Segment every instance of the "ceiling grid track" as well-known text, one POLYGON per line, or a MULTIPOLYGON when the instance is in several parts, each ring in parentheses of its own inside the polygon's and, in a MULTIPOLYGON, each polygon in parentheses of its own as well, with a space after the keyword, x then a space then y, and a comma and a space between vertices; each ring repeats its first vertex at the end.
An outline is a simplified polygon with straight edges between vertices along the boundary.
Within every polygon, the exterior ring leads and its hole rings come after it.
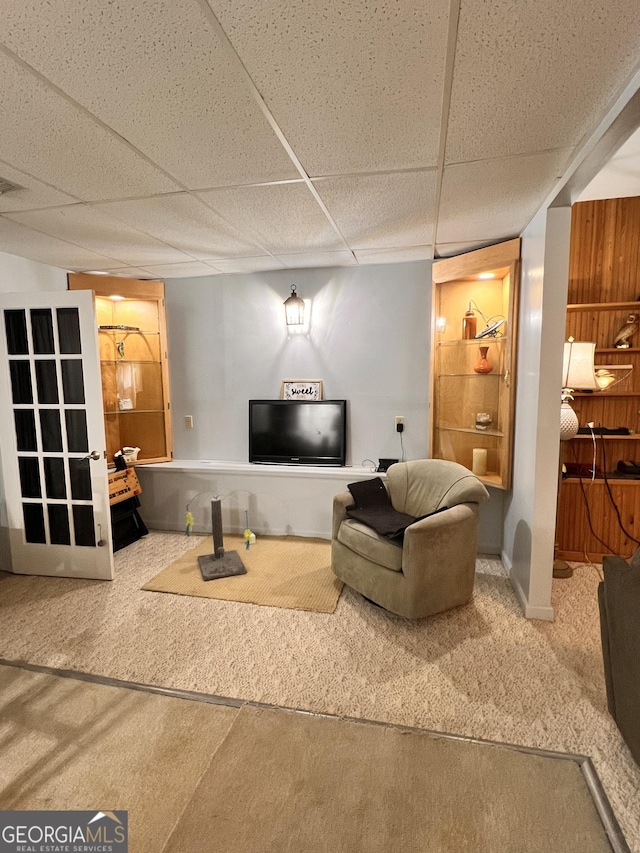
POLYGON ((449 22, 446 55, 446 59, 441 118, 441 129, 437 162, 436 179, 436 187, 434 205, 433 257, 436 258, 437 237, 445 162, 448 126, 452 94, 453 81, 460 12, 460 0, 450 0, 449 22))
POLYGON ((236 66, 268 123, 310 192, 336 234, 341 240, 346 250, 350 252, 356 264, 358 264, 357 258, 316 189, 306 171, 299 160, 267 105, 258 89, 207 0, 198 0, 202 8, 210 17, 213 27, 229 57, 230 61, 236 66))

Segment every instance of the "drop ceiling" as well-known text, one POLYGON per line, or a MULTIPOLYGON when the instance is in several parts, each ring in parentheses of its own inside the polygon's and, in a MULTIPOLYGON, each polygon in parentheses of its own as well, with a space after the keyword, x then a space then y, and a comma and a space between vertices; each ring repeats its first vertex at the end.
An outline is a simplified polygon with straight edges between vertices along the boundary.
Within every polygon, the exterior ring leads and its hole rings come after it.
POLYGON ((637 0, 567 0, 296 0, 50 0, 4 0, 0 50, 0 178, 17 186, 0 194, 0 250, 74 271, 97 270, 137 277, 185 277, 290 268, 394 262, 447 255, 519 235, 576 156, 637 67, 640 40, 637 0))

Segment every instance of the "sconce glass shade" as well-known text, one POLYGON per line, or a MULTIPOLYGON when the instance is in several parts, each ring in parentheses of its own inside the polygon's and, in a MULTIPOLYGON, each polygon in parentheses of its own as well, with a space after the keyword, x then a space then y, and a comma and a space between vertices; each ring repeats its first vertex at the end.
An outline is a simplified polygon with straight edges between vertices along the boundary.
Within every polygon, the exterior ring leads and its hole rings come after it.
POLYGON ((284 302, 286 321, 287 325, 303 325, 304 321, 304 302, 297 294, 295 286, 291 286, 291 294, 284 302))

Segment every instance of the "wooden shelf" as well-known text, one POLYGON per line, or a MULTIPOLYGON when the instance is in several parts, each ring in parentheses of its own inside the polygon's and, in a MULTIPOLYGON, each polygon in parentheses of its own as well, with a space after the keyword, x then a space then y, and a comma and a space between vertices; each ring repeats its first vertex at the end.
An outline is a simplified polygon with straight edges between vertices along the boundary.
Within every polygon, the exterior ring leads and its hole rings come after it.
POLYGON ((124 446, 141 447, 136 464, 165 461, 172 457, 172 444, 164 298, 164 284, 159 281, 147 281, 108 276, 100 277, 83 274, 68 274, 69 289, 93 289, 95 296, 96 318, 101 363, 103 408, 108 464, 113 461, 114 453, 124 446), (130 400, 132 408, 119 409, 120 400, 130 400), (127 298, 115 301, 109 297, 115 293, 127 298), (99 328, 109 326, 125 328, 99 328))
MULTIPOLYGON (((640 333, 636 333, 629 347, 613 347, 615 336, 629 313, 640 315, 638 241, 640 230, 640 196, 579 202, 572 207, 566 336, 596 343, 596 363, 633 363, 634 367, 611 391, 575 394, 575 410, 581 425, 591 421, 599 425, 628 427, 639 431, 630 435, 596 435, 582 434, 560 447, 564 460, 586 465, 595 464, 599 470, 613 469, 620 458, 640 458, 636 445, 640 440, 640 333)), ((640 518, 640 480, 619 476, 615 470, 605 478, 577 477, 564 478, 561 486, 556 529, 557 557, 568 559, 582 559, 585 552, 597 560, 605 549, 599 539, 621 556, 629 556, 637 546, 622 530, 620 522, 632 534, 640 538, 635 520, 640 518)))
MULTIPOLYGON (((606 485, 604 477, 597 477, 593 479, 589 476, 580 478, 572 476, 563 478, 563 483, 581 483, 591 485, 593 484, 606 485)), ((640 486, 640 479, 636 479, 625 477, 619 477, 614 474, 607 475, 606 482, 611 483, 615 483, 616 487, 622 484, 636 487, 640 486)))
MULTIPOLYGON (((606 434, 604 435, 595 433, 595 437, 596 441, 603 439, 610 441, 612 440, 619 441, 640 440, 640 433, 628 435, 616 435, 606 434)), ((581 434, 574 436, 573 440, 587 440, 592 441, 594 437, 590 434, 581 434)))
POLYGON ((636 391, 622 392, 623 391, 610 392, 603 390, 604 391, 588 392, 575 392, 571 395, 575 398, 599 400, 610 398, 623 397, 625 398, 632 397, 640 397, 640 391, 636 391))
POLYGON ((640 302, 636 301, 632 302, 614 302, 571 304, 567 305, 567 312, 586 310, 591 310, 598 311, 634 309, 638 312, 640 312, 640 302))
POLYGON ((472 428, 450 427, 442 425, 438 425, 436 429, 444 431, 474 434, 479 437, 486 436, 492 436, 501 438, 505 437, 503 431, 493 430, 477 430, 472 428))
POLYGON ((430 453, 432 457, 456 462, 471 470, 473 465, 473 451, 478 448, 486 450, 489 473, 478 478, 485 484, 500 489, 511 488, 513 436, 515 350, 520 261, 520 240, 516 239, 452 258, 434 261, 432 273, 433 292, 432 315, 434 325, 432 344, 430 453), (479 324, 481 316, 506 318, 499 336, 462 339, 462 321, 471 301, 475 305, 479 324), (500 429, 477 430, 475 426, 478 413, 488 413, 493 425, 500 425, 500 429), (485 346, 492 369, 490 373, 476 373, 474 369, 485 346), (436 317, 444 320, 443 332, 435 329, 436 317), (480 275, 489 271, 495 273, 492 279, 480 279, 480 275))
POLYGON ((640 348, 634 347, 625 348, 613 347, 596 347, 595 354, 602 353, 631 354, 636 354, 640 353, 640 348))

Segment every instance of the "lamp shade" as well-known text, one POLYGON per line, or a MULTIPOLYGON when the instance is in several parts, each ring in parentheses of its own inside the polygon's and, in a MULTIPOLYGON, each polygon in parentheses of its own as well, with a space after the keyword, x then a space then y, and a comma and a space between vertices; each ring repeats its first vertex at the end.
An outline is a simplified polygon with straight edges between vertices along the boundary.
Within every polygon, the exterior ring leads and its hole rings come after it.
POLYGON ((562 389, 585 390, 598 390, 600 386, 595 375, 594 364, 594 357, 596 344, 592 342, 582 342, 570 340, 564 344, 562 384, 562 389))
POLYGON ((284 303, 287 325, 304 325, 304 302, 297 294, 295 285, 291 285, 291 295, 286 299, 284 303))

